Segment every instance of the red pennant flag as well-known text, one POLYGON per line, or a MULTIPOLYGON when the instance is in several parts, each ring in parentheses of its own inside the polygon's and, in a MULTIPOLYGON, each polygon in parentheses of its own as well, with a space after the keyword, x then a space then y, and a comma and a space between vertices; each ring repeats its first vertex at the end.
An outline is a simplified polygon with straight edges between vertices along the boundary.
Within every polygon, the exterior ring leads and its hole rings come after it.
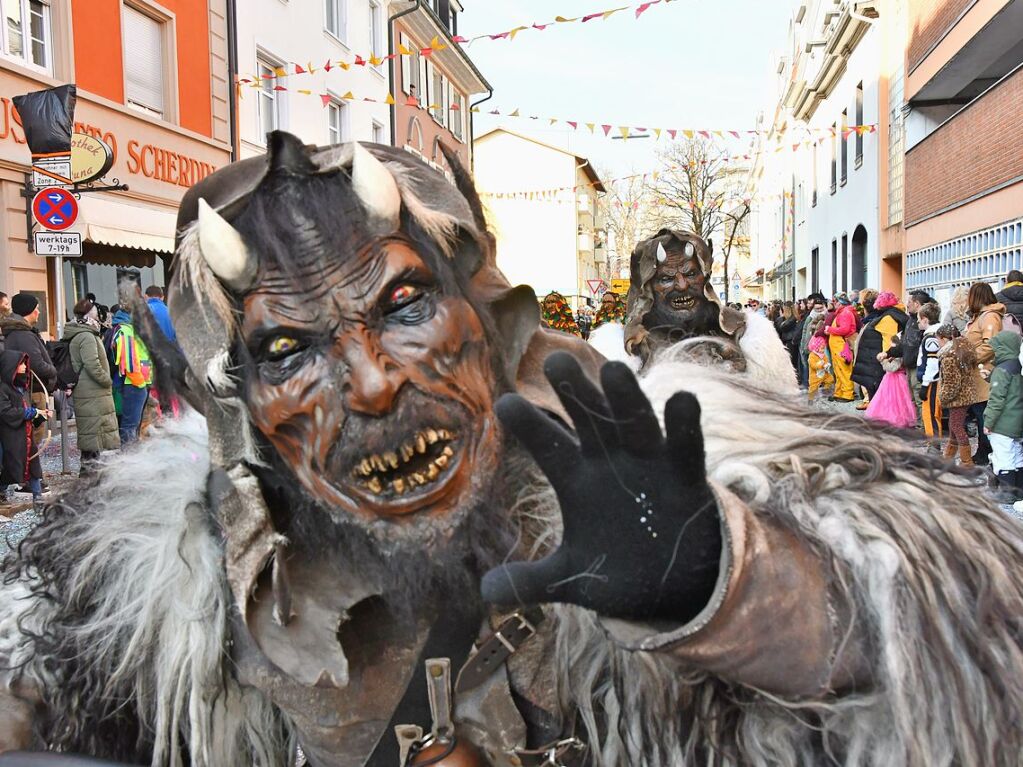
POLYGON ((274 74, 264 74, 263 73, 262 78, 267 79, 272 79, 276 77, 276 75, 274 74))
POLYGON ((324 65, 324 69, 327 73, 328 72, 332 69, 332 64, 330 60, 328 59, 324 65))
POLYGON ((542 31, 547 28, 551 24, 535 24, 535 23, 531 26, 535 29, 542 31))
POLYGON ((635 130, 641 132, 645 132, 647 128, 643 127, 636 127, 635 130))
POLYGON ((653 5, 661 0, 655 0, 652 2, 644 2, 636 9, 635 16, 637 19, 646 11, 653 5))
POLYGON ((494 115, 500 115, 501 113, 496 109, 493 110, 489 112, 489 114, 494 115))
POLYGON ((570 121, 566 121, 573 129, 577 129, 578 123, 576 122, 570 121))
POLYGON ((461 44, 470 42, 468 38, 463 37, 459 35, 455 35, 452 39, 453 42, 461 44))
POLYGON ((677 132, 675 129, 668 129, 667 133, 668 132, 672 140, 675 140, 677 132))
POLYGON ((409 95, 405 101, 406 106, 419 107, 419 102, 417 98, 413 95, 409 95))
POLYGON ((279 85, 278 85, 273 88, 274 91, 286 91, 287 89, 286 87, 279 85))
POLYGON ((321 101, 324 108, 332 101, 332 97, 328 94, 320 94, 321 101))
POLYGON ((605 135, 607 137, 612 127, 611 125, 601 125, 602 128, 605 135))
POLYGON ((698 133, 705 138, 710 139, 710 135, 709 131, 703 130, 698 131, 698 133))
POLYGON ((305 74, 306 72, 300 65, 296 64, 295 67, 295 74, 305 74))
POLYGON ((428 47, 420 49, 420 55, 428 59, 432 54, 434 52, 432 48, 428 47))
POLYGON ((738 131, 729 131, 736 139, 740 139, 740 135, 738 131))
POLYGON ((354 64, 358 66, 365 66, 367 62, 359 55, 357 54, 355 59, 354 64))
POLYGON ((604 12, 600 12, 586 15, 582 18, 582 22, 584 23, 596 18, 602 17, 604 12))
POLYGON ((510 31, 502 33, 487 36, 492 40, 498 40, 507 38, 510 35, 510 31))
POLYGON ((461 109, 457 102, 453 102, 449 108, 450 110, 454 110, 457 111, 461 109))
POLYGON ((849 137, 853 132, 852 130, 848 129, 847 129, 842 132, 842 136, 843 140, 847 140, 849 137))

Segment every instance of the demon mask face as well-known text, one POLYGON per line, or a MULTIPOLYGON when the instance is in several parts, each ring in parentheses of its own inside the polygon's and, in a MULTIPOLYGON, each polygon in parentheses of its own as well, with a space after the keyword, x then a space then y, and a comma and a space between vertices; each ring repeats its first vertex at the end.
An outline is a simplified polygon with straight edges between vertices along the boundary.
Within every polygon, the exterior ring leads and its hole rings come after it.
POLYGON ((274 133, 267 172, 229 221, 200 199, 198 206, 198 236, 201 253, 241 310, 232 356, 241 372, 242 396, 251 422, 309 496, 332 515, 373 528, 381 523, 443 516, 489 485, 500 443, 492 407, 500 377, 491 358, 488 324, 469 296, 480 267, 480 251, 454 218, 442 216, 414 197, 402 163, 382 160, 360 144, 345 148, 352 153, 351 163, 317 164, 295 137, 274 133))

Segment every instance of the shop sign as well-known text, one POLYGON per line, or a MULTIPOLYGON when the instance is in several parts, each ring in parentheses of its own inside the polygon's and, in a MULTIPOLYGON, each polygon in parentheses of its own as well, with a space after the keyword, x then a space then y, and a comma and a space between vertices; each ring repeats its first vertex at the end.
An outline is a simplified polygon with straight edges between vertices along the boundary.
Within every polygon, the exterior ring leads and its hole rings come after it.
POLYGON ((35 246, 34 251, 37 256, 51 256, 74 257, 82 255, 82 236, 80 232, 66 232, 36 231, 34 235, 35 246))
POLYGON ((71 137, 71 177, 75 184, 82 184, 102 178, 112 167, 114 160, 113 148, 100 137, 84 133, 75 133, 71 137))

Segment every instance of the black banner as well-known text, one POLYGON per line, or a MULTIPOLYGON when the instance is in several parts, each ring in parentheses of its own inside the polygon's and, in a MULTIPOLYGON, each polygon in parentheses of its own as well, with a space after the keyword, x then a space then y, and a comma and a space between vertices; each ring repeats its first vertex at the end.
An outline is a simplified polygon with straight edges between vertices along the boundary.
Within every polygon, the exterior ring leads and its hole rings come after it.
POLYGON ((45 90, 14 97, 13 102, 20 115, 27 141, 33 156, 61 153, 70 153, 71 136, 73 131, 76 96, 76 84, 68 84, 45 90))

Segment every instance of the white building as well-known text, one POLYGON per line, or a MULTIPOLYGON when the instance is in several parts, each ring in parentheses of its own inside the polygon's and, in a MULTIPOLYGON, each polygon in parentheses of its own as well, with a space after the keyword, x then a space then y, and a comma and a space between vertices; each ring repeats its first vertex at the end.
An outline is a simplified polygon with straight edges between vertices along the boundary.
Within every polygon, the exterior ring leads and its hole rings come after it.
POLYGON ((597 196, 606 190, 589 161, 572 153, 500 127, 481 136, 474 141, 474 167, 476 184, 486 209, 489 225, 497 240, 497 264, 512 284, 529 284, 540 297, 553 290, 562 293, 576 309, 595 298, 589 283, 599 280, 598 270, 607 261, 597 210, 597 196))
POLYGON ((238 122, 241 159, 265 152, 265 135, 276 128, 294 133, 307 143, 321 145, 353 140, 390 143, 390 106, 385 103, 389 90, 388 62, 351 66, 347 71, 336 65, 336 61, 354 62, 356 55, 367 61, 374 55, 382 59, 388 55, 388 2, 384 0, 246 0, 236 17, 239 77, 259 80, 259 87, 244 85, 239 89, 238 122), (277 80, 264 78, 283 66, 291 74, 296 64, 305 70, 316 69, 313 74, 298 74, 277 80), (329 73, 324 65, 333 61, 329 73), (274 90, 277 84, 288 90, 274 90), (354 99, 342 98, 350 92, 354 99), (325 104, 322 93, 330 98, 325 104))
POLYGON ((792 299, 819 290, 826 294, 879 286, 882 280, 879 241, 879 187, 888 155, 880 153, 876 133, 850 132, 850 126, 877 124, 882 121, 881 93, 882 50, 880 28, 864 15, 871 3, 826 0, 799 2, 790 21, 786 52, 776 63, 777 85, 760 127, 764 130, 754 170, 756 200, 751 228, 753 254, 765 269, 765 298, 792 299))

